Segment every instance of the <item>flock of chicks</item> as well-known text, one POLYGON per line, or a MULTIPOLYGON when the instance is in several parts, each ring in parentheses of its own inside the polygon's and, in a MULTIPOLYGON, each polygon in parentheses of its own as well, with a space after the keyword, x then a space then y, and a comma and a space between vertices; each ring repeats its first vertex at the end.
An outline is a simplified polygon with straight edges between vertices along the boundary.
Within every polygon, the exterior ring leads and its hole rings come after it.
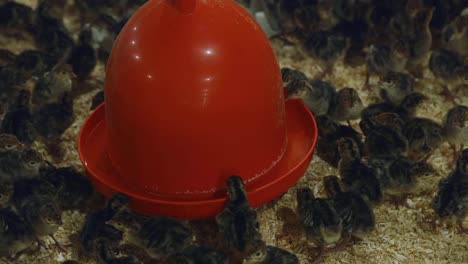
MULTIPOLYGON (((320 249, 314 261, 319 261, 324 250, 335 250, 375 228, 373 208, 387 195, 399 201, 403 195, 417 189, 417 177, 435 170, 426 160, 446 140, 453 148, 456 165, 452 173, 440 182, 433 204, 434 211, 441 217, 453 215, 461 221, 468 212, 468 149, 463 150, 463 144, 468 142, 468 106, 456 105, 448 111, 442 125, 430 119, 415 116, 416 107, 427 98, 415 90, 415 77, 420 78, 425 59, 430 56, 427 64, 443 89, 441 94, 455 103, 456 99, 452 91, 467 85, 468 15, 461 1, 410 1, 335 0, 331 1, 269 0, 261 2, 268 18, 282 29, 278 37, 295 44, 307 55, 315 58, 323 64, 324 72, 311 79, 298 70, 283 68, 281 73, 290 98, 300 97, 316 116, 319 132, 316 154, 339 171, 339 177, 332 175, 323 178, 327 198, 316 198, 309 188, 300 188, 297 192, 297 215, 307 238, 320 249), (376 86, 383 101, 365 107, 355 89, 346 87, 336 92, 334 85, 321 79, 332 72, 334 62, 341 58, 349 65, 367 64, 368 74, 381 76, 376 86), (361 119, 359 125, 363 135, 349 125, 349 120, 361 119)), ((48 236, 55 240, 54 234, 62 223, 62 211, 92 209, 78 235, 83 255, 96 258, 100 263, 149 263, 153 259, 160 263, 214 264, 241 261, 245 263, 298 263, 298 258, 292 253, 265 243, 262 238, 256 212, 250 205, 241 178, 235 175, 227 180, 228 199, 224 210, 216 218, 216 225, 224 241, 221 247, 194 242, 192 230, 187 223, 164 217, 144 217, 128 209, 128 197, 118 193, 111 197, 102 208, 93 208, 100 201, 88 179, 72 167, 57 168, 31 147, 35 141, 42 141, 48 148, 49 154, 61 160, 60 138, 74 121, 74 97, 103 82, 90 76, 99 60, 106 61, 115 38, 129 17, 145 0, 99 1, 91 0, 75 1, 75 6, 80 15, 80 33, 75 37, 63 23, 66 0, 41 0, 35 9, 12 1, 0 0, 0 34, 16 38, 32 36, 38 49, 25 51, 17 55, 7 50, 0 50, 0 104, 3 116, 0 133, 0 256, 9 263, 24 254, 44 246, 40 238, 48 236), (124 249, 120 243, 125 235, 127 241, 143 251, 124 249), (116 256, 119 250, 127 251, 127 256, 116 256)), ((103 101, 103 90, 94 96, 92 110, 103 101)), ((371 91, 372 87, 367 77, 364 87, 371 91)), ((66 251, 66 247, 56 242, 58 249, 66 251)), ((69 259, 68 264, 79 263, 69 259)))

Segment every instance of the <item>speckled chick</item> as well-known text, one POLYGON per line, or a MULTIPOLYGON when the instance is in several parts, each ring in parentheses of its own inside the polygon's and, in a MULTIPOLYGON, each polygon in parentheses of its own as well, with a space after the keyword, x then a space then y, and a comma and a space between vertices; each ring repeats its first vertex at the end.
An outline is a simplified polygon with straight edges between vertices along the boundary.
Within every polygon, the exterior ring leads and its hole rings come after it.
POLYGON ((243 260, 243 264, 299 264, 299 261, 296 255, 286 250, 277 247, 266 245, 264 241, 259 240, 253 245, 255 248, 255 250, 251 250, 253 253, 248 256, 243 260))
POLYGON ((334 101, 336 97, 336 90, 334 86, 330 83, 319 80, 312 80, 310 81, 304 80, 290 82, 287 88, 288 88, 288 94, 287 98, 298 98, 302 99, 309 108, 316 116, 325 115, 329 113, 331 106, 334 101))
POLYGON ((167 263, 170 264, 228 264, 229 262, 228 256, 223 252, 213 248, 206 246, 199 246, 191 245, 180 252, 173 255, 168 258, 167 263))
POLYGON ((58 65, 52 69, 52 71, 46 73, 40 77, 34 89, 33 94, 32 101, 34 105, 40 106, 44 105, 58 102, 61 100, 65 93, 72 91, 74 74, 71 66, 67 64, 61 64, 63 65, 58 65))
POLYGON ((42 22, 37 25, 37 28, 34 36, 36 45, 43 51, 55 58, 59 61, 66 61, 69 55, 74 44, 74 41, 70 33, 63 24, 61 20, 52 19, 48 19, 42 22))
POLYGON ((333 175, 324 177, 323 182, 325 190, 329 198, 333 200, 333 205, 337 213, 342 220, 343 232, 348 235, 353 235, 360 236, 373 230, 375 226, 375 216, 371 204, 359 194, 355 192, 345 191, 341 189, 338 177, 333 175))
POLYGON ((457 105, 448 111, 444 118, 443 125, 444 135, 445 139, 449 142, 454 150, 454 154, 457 150, 456 149, 457 145, 460 145, 462 150, 464 144, 468 144, 468 107, 463 105, 457 105))
POLYGON ((175 219, 164 217, 159 217, 157 216, 146 219, 141 225, 136 224, 136 228, 137 232, 129 235, 129 242, 139 246, 145 250, 151 257, 158 259, 162 257, 172 255, 182 251, 189 246, 192 240, 192 232, 187 223, 179 221, 175 219))
POLYGON ((410 48, 410 55, 406 66, 408 69, 412 69, 424 62, 425 59, 431 49, 432 43, 432 35, 430 27, 430 23, 434 12, 434 8, 424 8, 417 11, 413 18, 412 25, 412 30, 410 39, 407 42, 410 48))
POLYGON ((41 178, 54 186, 60 207, 65 210, 78 209, 87 205, 89 200, 91 199, 94 193, 94 189, 88 177, 78 171, 72 167, 65 167, 61 168, 52 168, 42 173, 41 178))
POLYGON ((337 121, 347 121, 349 125, 349 120, 355 120, 359 118, 364 107, 363 103, 356 90, 352 88, 347 88, 339 90, 333 104, 332 105, 329 112, 332 118, 337 121))
POLYGON ((41 51, 35 50, 25 50, 17 56, 15 61, 15 65, 25 76, 30 77, 37 79, 43 76, 46 72, 50 71, 57 61, 51 56, 41 51))
POLYGON ((321 79, 322 78, 333 71, 333 67, 336 61, 343 58, 349 46, 349 40, 342 35, 337 32, 331 31, 314 31, 307 35, 305 40, 300 47, 305 54, 314 58, 318 59, 321 65, 324 70, 317 78, 321 79))
POLYGON ((80 243, 83 249, 86 254, 91 254, 94 252, 96 243, 100 238, 104 238, 108 239, 112 238, 118 241, 122 239, 123 235, 122 233, 116 232, 116 228, 111 225, 106 223, 121 212, 127 209, 128 204, 129 200, 125 195, 117 193, 110 197, 107 202, 105 207, 92 212, 87 216, 84 224, 80 232, 80 243))
POLYGON ((408 158, 415 160, 425 160, 444 142, 443 133, 443 127, 439 124, 431 119, 425 118, 414 118, 405 124, 403 129, 403 133, 408 140, 408 158))
POLYGON ((21 208, 24 204, 29 203, 29 201, 35 197, 40 196, 46 196, 55 199, 56 197, 56 191, 53 185, 46 181, 39 178, 26 178, 15 181, 13 185, 13 193, 10 200, 10 203, 17 208, 21 208))
POLYGON ((21 142, 25 143, 30 144, 34 142, 38 135, 33 123, 33 118, 30 105, 30 99, 31 95, 29 91, 25 90, 20 90, 13 104, 9 106, 8 110, 5 115, 2 122, 1 127, 1 132, 15 135, 21 142))
POLYGON ((362 162, 358 146, 354 140, 350 138, 341 138, 338 142, 338 148, 341 158, 338 167, 340 176, 344 185, 344 189, 347 191, 353 191, 358 193, 366 199, 374 204, 379 203, 383 198, 383 191, 381 186, 374 171, 362 162))
POLYGON ((433 201, 433 208, 439 217, 443 217, 454 216, 458 218, 460 226, 462 227, 461 221, 468 213, 468 149, 464 149, 458 158, 455 170, 451 172, 448 176, 439 182, 439 189, 433 201))
POLYGON ((226 202, 224 210, 216 216, 216 222, 219 230, 223 235, 225 243, 231 248, 243 252, 248 248, 249 243, 257 239, 261 239, 261 235, 259 231, 259 224, 256 211, 250 206, 244 184, 242 178, 238 176, 231 176, 226 180, 228 198, 226 202))
POLYGON ((7 106, 15 105, 15 100, 12 100, 12 98, 17 97, 21 90, 25 89, 26 84, 27 86, 28 79, 24 72, 19 69, 16 65, 12 64, 8 64, 0 67, 0 103, 2 107, 2 111, 6 110, 7 106))
POLYGON ((460 83, 467 78, 468 74, 468 68, 465 64, 462 56, 455 52, 450 50, 442 49, 432 51, 428 66, 432 73, 438 80, 443 89, 441 93, 446 99, 452 101, 454 104, 456 99, 450 91, 449 87, 460 83))
POLYGON ((36 236, 36 237, 49 236, 56 240, 53 236, 58 229, 61 224, 62 226, 62 210, 58 206, 55 199, 47 195, 34 195, 36 196, 31 196, 22 203, 21 207, 17 208, 19 213, 24 219, 28 225, 32 227, 36 236))
POLYGON ((361 126, 367 136, 364 145, 365 155, 370 156, 394 154, 406 154, 408 147, 408 141, 403 133, 403 127, 405 123, 396 113, 389 112, 385 112, 361 121, 361 126))
POLYGON ((338 148, 336 141, 343 137, 347 137, 351 138, 356 141, 361 152, 364 148, 361 134, 349 126, 341 125, 334 121, 328 116, 317 116, 316 119, 318 127, 319 133, 319 139, 317 143, 316 154, 323 160, 336 168, 340 159, 338 148))
POLYGON ((296 193, 297 201, 297 212, 301 223, 304 229, 307 239, 318 246, 324 246, 330 244, 336 244, 341 238, 343 227, 341 219, 333 206, 333 202, 329 199, 315 198, 313 192, 308 188, 299 188, 296 193))
POLYGON ((395 105, 401 104, 405 97, 413 93, 414 91, 414 80, 412 76, 406 73, 390 71, 386 74, 380 78, 379 86, 379 90, 380 96, 384 101, 389 102, 395 105))
POLYGON ((31 226, 26 223, 23 218, 16 213, 12 208, 9 207, 5 208, 0 208, 0 257, 9 257, 16 254, 21 254, 20 252, 29 248, 33 245, 35 240, 35 236, 34 231, 31 226))
POLYGON ((33 112, 34 126, 39 134, 43 137, 48 139, 59 138, 71 125, 74 121, 74 112, 73 99, 70 93, 66 92, 60 98, 58 102, 46 104, 39 107, 33 112))
POLYGON ((376 74, 382 76, 386 74, 390 71, 400 72, 404 70, 407 62, 409 54, 409 50, 407 46, 404 42, 400 41, 394 41, 390 46, 380 45, 371 45, 365 49, 366 55, 366 63, 367 67, 364 88, 370 89, 369 82, 370 74, 376 74))
POLYGON ((7 35, 21 36, 19 33, 31 31, 33 23, 33 12, 32 8, 23 4, 12 1, 8 1, 0 6, 0 32, 7 35))
POLYGON ((466 14, 455 17, 451 22, 444 26, 442 33, 442 42, 445 47, 458 53, 464 56, 468 55, 468 14, 466 14))
POLYGON ((23 144, 19 141, 17 137, 11 134, 0 134, 0 155, 11 152, 20 152, 24 150, 25 148, 24 144, 23 144))
POLYGON ((0 179, 12 182, 19 179, 23 178, 27 178, 39 176, 41 168, 42 168, 46 165, 41 155, 36 151, 32 149, 26 149, 20 152, 11 152, 0 154, 0 179))
POLYGON ((287 67, 283 67, 282 69, 281 67, 281 73, 283 84, 286 87, 293 81, 308 80, 307 76, 302 72, 298 70, 287 67))
POLYGON ((39 0, 36 9, 35 8, 36 14, 36 20, 37 24, 43 22, 40 20, 53 20, 57 22, 55 23, 61 23, 62 20, 65 13, 65 9, 66 1, 64 0, 39 0))
POLYGON ((137 257, 133 256, 116 257, 110 244, 107 240, 103 239, 99 239, 96 243, 96 250, 98 258, 101 264, 144 264, 137 257))
POLYGON ((418 177, 433 172, 431 165, 423 161, 416 162, 400 155, 383 155, 379 156, 375 156, 370 158, 368 163, 370 167, 374 169, 385 193, 395 196, 400 196, 404 194, 412 193, 416 189, 418 177))
MULTIPOLYGON (((428 98, 424 95, 416 92, 409 95, 404 98, 401 104, 397 105, 388 102, 371 104, 364 108, 361 115, 361 122, 367 122, 370 118, 374 117, 379 114, 386 112, 391 112, 396 114, 405 122, 406 122, 414 117, 417 107, 428 98)), ((365 135, 368 131, 366 129, 365 124, 359 124, 365 135)))

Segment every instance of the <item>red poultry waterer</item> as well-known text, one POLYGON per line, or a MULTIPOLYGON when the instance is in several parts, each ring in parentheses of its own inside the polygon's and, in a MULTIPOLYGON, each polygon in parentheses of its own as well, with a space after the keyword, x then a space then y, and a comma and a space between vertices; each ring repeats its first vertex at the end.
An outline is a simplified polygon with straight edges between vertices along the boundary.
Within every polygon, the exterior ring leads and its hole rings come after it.
POLYGON ((82 128, 78 145, 80 157, 96 188, 107 196, 117 191, 131 196, 131 207, 138 212, 184 218, 202 218, 212 216, 222 210, 225 202, 225 179, 234 174, 243 176, 252 206, 258 206, 286 192, 304 173, 311 159, 317 136, 316 126, 313 116, 300 100, 285 101, 279 67, 273 51, 265 34, 250 14, 232 0, 151 0, 138 10, 121 32, 114 45, 108 64, 105 85, 105 102, 90 115, 82 128))

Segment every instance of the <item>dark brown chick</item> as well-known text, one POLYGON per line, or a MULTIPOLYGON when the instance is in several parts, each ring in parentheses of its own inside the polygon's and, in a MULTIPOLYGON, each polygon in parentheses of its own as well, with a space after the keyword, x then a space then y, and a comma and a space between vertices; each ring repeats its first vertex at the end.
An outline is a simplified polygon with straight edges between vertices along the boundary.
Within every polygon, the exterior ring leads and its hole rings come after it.
POLYGON ((342 219, 340 218, 333 205, 333 201, 329 199, 315 198, 313 192, 308 188, 299 188, 296 193, 297 199, 297 211, 300 222, 304 228, 305 234, 308 240, 314 243, 314 244, 323 248, 327 245, 336 244, 341 240, 343 228, 342 219))
POLYGON ((436 149, 444 142, 443 131, 443 127, 439 124, 431 119, 423 118, 415 118, 407 122, 403 130, 403 134, 405 135, 408 140, 409 147, 408 152, 408 158, 419 161, 423 160, 427 160, 434 151, 436 149))
POLYGON ((361 125, 364 129, 367 136, 364 143, 364 150, 365 155, 369 156, 393 154, 405 154, 408 150, 408 141, 403 132, 403 127, 405 123, 397 114, 390 112, 384 112, 368 119, 362 120, 361 125))
POLYGON ((261 239, 261 235, 259 231, 259 224, 256 211, 250 206, 242 177, 236 176, 231 176, 226 181, 228 197, 224 210, 216 216, 216 221, 219 230, 223 235, 226 245, 232 249, 249 254, 245 251, 250 242, 261 239))
POLYGON ((383 191, 381 186, 373 169, 364 164, 361 160, 361 155, 356 142, 350 138, 342 138, 337 141, 338 145, 338 149, 341 158, 338 167, 340 176, 344 185, 345 191, 353 191, 361 195, 369 201, 376 204, 383 200, 383 191))
POLYGON ((89 213, 80 231, 80 244, 86 255, 90 255, 96 250, 95 246, 96 242, 103 238, 115 241, 119 241, 123 238, 123 233, 108 223, 111 219, 127 209, 129 201, 128 197, 122 194, 117 193, 109 198, 104 208, 99 209, 89 213))
POLYGON ((35 34, 35 42, 38 47, 43 51, 47 53, 58 61, 66 61, 70 54, 74 44, 74 41, 70 33, 65 27, 61 21, 51 20, 47 20, 37 25, 37 28, 35 34))
POLYGON ((373 230, 375 226, 375 216, 371 204, 359 194, 354 192, 343 191, 340 186, 339 180, 337 176, 332 175, 324 177, 323 182, 325 190, 329 198, 333 200, 333 205, 336 211, 342 220, 344 236, 349 236, 353 235, 359 237, 373 230))
POLYGON ((340 157, 336 141, 343 137, 348 137, 353 139, 358 145, 360 151, 362 152, 364 149, 364 145, 362 141, 362 135, 351 127, 339 124, 327 116, 319 116, 316 118, 319 132, 319 139, 317 143, 317 147, 316 152, 319 157, 326 162, 337 168, 340 157))
POLYGON ((23 73, 25 77, 32 77, 35 79, 39 79, 47 72, 51 70, 53 66, 57 63, 57 60, 48 54, 41 51, 35 50, 26 50, 18 55, 15 61, 15 65, 19 71, 23 73))
POLYGON ((91 29, 85 29, 80 32, 79 39, 79 43, 73 48, 69 62, 71 65, 74 73, 77 77, 79 81, 83 81, 89 77, 93 71, 97 63, 97 53, 95 49, 91 44, 92 38, 92 33, 91 29))
POLYGON ((466 79, 468 75, 468 68, 465 64, 463 58, 457 53, 453 51, 443 49, 432 51, 432 53, 429 62, 429 68, 433 74, 436 78, 438 82, 443 88, 443 90, 440 94, 450 101, 455 104, 456 103, 456 99, 450 91, 451 87, 463 82, 463 79, 466 79))
POLYGON ((1 132, 15 135, 21 142, 25 143, 30 144, 35 141, 38 135, 33 123, 33 118, 31 110, 30 100, 31 96, 30 92, 26 90, 19 91, 14 103, 9 106, 8 110, 3 119, 1 126, 1 132))
POLYGON ((443 121, 444 135, 445 138, 449 143, 454 151, 454 157, 458 156, 457 155, 457 145, 461 146, 460 147, 460 152, 463 148, 464 144, 468 143, 468 107, 463 105, 457 105, 449 110, 445 116, 443 121))
POLYGON ((334 64, 338 60, 343 59, 349 46, 349 40, 342 35, 336 32, 330 31, 315 31, 308 34, 305 40, 301 45, 303 52, 308 56, 310 56, 318 60, 321 65, 324 71, 317 76, 316 77, 317 79, 321 79, 327 75, 332 73, 334 64))
POLYGON ((60 207, 64 210, 82 209, 86 206, 93 196, 94 192, 94 189, 88 177, 85 175, 79 172, 73 167, 64 167, 60 168, 49 168, 41 172, 41 179, 44 180, 53 185, 57 198, 60 207))
POLYGON ((375 170, 380 183, 385 192, 386 193, 396 197, 401 197, 402 195, 411 193, 416 190, 418 177, 424 175, 428 174, 434 171, 432 167, 427 163, 423 161, 417 162, 411 160, 401 155, 381 155, 379 156, 374 156, 369 158, 369 166, 375 170))
POLYGON ((465 232, 467 231, 463 226, 462 222, 464 218, 468 213, 468 149, 464 149, 461 153, 457 161, 456 168, 445 178, 439 182, 439 188, 438 192, 434 198, 432 206, 439 217, 448 218, 446 217, 452 216, 456 217, 461 230, 465 232))

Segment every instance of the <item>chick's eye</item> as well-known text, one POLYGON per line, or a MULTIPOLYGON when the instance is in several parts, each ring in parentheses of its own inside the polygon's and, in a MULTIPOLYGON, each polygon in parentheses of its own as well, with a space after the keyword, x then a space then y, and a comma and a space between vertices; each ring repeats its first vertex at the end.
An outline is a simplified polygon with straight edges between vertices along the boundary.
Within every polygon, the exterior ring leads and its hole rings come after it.
POLYGON ((36 162, 32 161, 28 163, 30 164, 29 165, 33 166, 37 164, 36 162))

